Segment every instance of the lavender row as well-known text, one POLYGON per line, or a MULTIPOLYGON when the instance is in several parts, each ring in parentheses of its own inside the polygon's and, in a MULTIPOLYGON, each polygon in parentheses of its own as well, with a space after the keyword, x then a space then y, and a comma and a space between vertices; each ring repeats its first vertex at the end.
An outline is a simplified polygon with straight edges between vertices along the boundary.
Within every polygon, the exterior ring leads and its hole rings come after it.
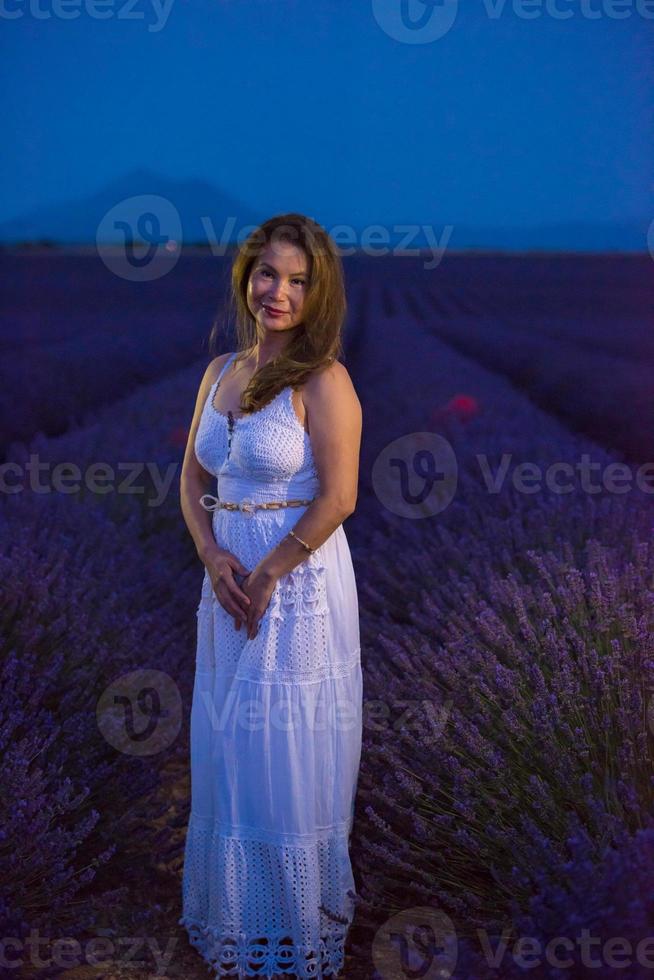
POLYGON ((152 281, 133 281, 109 270, 98 256, 55 256, 1 256, 4 282, 0 320, 0 350, 3 354, 0 375, 0 417, 4 420, 0 436, 0 455, 4 456, 11 441, 27 441, 38 432, 57 436, 80 422, 88 412, 180 368, 202 355, 213 318, 219 314, 227 270, 224 261, 182 258, 171 272, 152 281))
MULTIPOLYGON (((604 937, 646 938, 647 895, 633 884, 633 867, 651 838, 638 835, 652 826, 652 734, 647 722, 652 678, 654 557, 650 495, 636 489, 626 495, 576 491, 563 497, 544 487, 540 493, 518 493, 509 481, 499 494, 488 493, 477 463, 480 454, 497 464, 502 453, 542 466, 563 461, 574 463, 584 452, 604 469, 614 460, 600 447, 572 434, 519 395, 503 379, 493 376, 425 333, 418 336, 407 319, 385 317, 380 293, 379 306, 371 310, 359 389, 365 393, 364 414, 375 422, 364 447, 363 496, 349 533, 360 572, 367 699, 390 710, 374 714, 365 730, 364 764, 355 820, 356 871, 362 884, 356 952, 361 961, 370 959, 372 936, 399 909, 424 926, 424 906, 447 913, 460 952, 456 977, 523 975, 513 946, 520 937, 535 936, 543 950, 554 935, 575 938, 584 927, 604 937), (452 504, 430 519, 413 520, 391 513, 374 498, 373 464, 385 443, 425 428, 449 439, 457 458, 459 480, 452 504), (504 930, 509 949, 500 973, 488 965, 478 935, 485 933, 495 947, 504 930), (409 722, 393 728, 407 703, 415 707, 409 722), (383 386, 377 380, 389 355, 394 362, 383 386)), ((539 976, 558 976, 557 967, 544 961, 539 976)))
POLYGON ((405 306, 424 327, 465 355, 478 361, 485 367, 505 376, 544 409, 557 415, 567 424, 611 449, 614 454, 635 461, 654 460, 654 433, 647 421, 654 418, 654 394, 651 383, 651 362, 633 359, 581 346, 573 339, 553 338, 535 329, 518 331, 506 325, 503 318, 456 313, 445 296, 427 292, 403 296, 405 306))
POLYGON ((424 285, 450 306, 453 314, 479 317, 491 324, 496 320, 516 331, 515 341, 534 333, 593 351, 599 351, 630 360, 654 360, 654 345, 650 326, 654 296, 651 257, 645 253, 641 255, 520 255, 450 256, 446 253, 439 266, 427 274, 424 285))
POLYGON ((87 464, 99 462, 116 465, 150 462, 163 474, 169 465, 179 473, 184 435, 174 423, 189 424, 201 370, 197 365, 169 380, 126 397, 110 409, 98 410, 94 424, 49 441, 41 435, 27 447, 15 446, 11 461, 24 468, 32 453, 45 467, 40 474, 43 493, 27 488, 0 500, 0 559, 3 585, 0 732, 3 783, 0 862, 3 881, 2 935, 24 937, 33 927, 49 938, 156 934, 162 909, 153 900, 163 867, 181 860, 186 800, 171 793, 168 769, 186 761, 186 732, 193 674, 196 606, 202 576, 191 540, 182 532, 177 484, 157 506, 151 506, 155 484, 139 477, 130 485, 143 493, 121 493, 116 483, 108 496, 82 486, 77 494, 58 492, 49 481, 56 462, 75 463, 85 475, 87 464), (161 713, 163 731, 177 719, 178 728, 156 754, 134 754, 113 742, 112 727, 146 728, 161 713), (146 700, 135 719, 127 703, 142 689, 162 687, 161 705, 146 700), (115 697, 126 701, 114 719, 106 704, 115 697))

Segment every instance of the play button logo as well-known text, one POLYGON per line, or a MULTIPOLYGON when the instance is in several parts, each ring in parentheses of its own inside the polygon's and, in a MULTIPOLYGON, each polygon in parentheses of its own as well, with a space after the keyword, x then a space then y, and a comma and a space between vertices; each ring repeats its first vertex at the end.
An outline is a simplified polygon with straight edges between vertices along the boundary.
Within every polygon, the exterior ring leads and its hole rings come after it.
POLYGON ((458 0, 372 0, 373 15, 384 32, 397 41, 410 44, 427 44, 442 38, 454 24, 458 10, 458 0))

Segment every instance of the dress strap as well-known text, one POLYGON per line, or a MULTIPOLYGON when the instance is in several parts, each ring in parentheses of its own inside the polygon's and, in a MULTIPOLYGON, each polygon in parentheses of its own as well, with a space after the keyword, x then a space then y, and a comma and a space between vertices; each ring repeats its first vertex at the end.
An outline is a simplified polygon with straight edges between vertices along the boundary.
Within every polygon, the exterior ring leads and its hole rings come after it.
POLYGON ((220 371, 214 383, 216 387, 220 381, 223 375, 229 366, 236 356, 238 352, 234 352, 227 359, 220 371))

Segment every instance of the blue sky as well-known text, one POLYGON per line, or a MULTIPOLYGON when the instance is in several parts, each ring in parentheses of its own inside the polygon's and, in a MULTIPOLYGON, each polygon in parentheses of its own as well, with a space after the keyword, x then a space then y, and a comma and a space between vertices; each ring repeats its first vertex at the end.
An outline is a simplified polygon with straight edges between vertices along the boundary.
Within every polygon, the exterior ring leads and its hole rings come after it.
MULTIPOLYGON (((2 0, 2 56, 0 66, 7 138, 0 162, 0 221, 30 208, 85 196, 135 168, 147 167, 172 178, 203 177, 265 215, 297 209, 330 226, 337 222, 462 222, 477 225, 528 225, 551 221, 617 221, 654 218, 654 0, 604 0, 531 2, 530 6, 496 0, 435 0, 429 30, 448 4, 456 19, 440 37, 415 44, 416 28, 397 38, 401 0, 348 3, 344 0, 164 0, 103 0, 95 9, 89 0, 2 0), (620 20, 610 13, 616 8, 629 13, 620 20), (572 16, 562 20, 555 11, 570 9, 572 16), (93 15, 93 9, 111 14, 105 20, 93 15), (63 19, 61 13, 78 11, 76 19, 63 19)), ((409 0, 408 12, 415 20, 426 10, 421 0, 409 0)))

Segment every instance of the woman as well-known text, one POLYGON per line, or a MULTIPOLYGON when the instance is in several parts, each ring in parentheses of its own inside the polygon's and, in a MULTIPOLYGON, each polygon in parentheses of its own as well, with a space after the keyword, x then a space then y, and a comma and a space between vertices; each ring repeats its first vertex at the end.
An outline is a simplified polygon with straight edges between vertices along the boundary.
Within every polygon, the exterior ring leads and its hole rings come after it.
POLYGON ((237 309, 238 351, 212 360, 200 386, 181 475, 181 509, 205 570, 199 607, 195 681, 191 714, 191 811, 185 849, 182 922, 192 943, 221 976, 309 977, 338 976, 342 969, 344 942, 353 917, 356 893, 349 853, 362 735, 362 689, 357 591, 349 546, 341 523, 356 507, 362 409, 346 369, 338 360, 346 308, 341 261, 331 237, 311 219, 295 213, 270 218, 240 246, 232 267, 232 299, 237 309), (217 497, 206 491, 216 476, 217 497))

